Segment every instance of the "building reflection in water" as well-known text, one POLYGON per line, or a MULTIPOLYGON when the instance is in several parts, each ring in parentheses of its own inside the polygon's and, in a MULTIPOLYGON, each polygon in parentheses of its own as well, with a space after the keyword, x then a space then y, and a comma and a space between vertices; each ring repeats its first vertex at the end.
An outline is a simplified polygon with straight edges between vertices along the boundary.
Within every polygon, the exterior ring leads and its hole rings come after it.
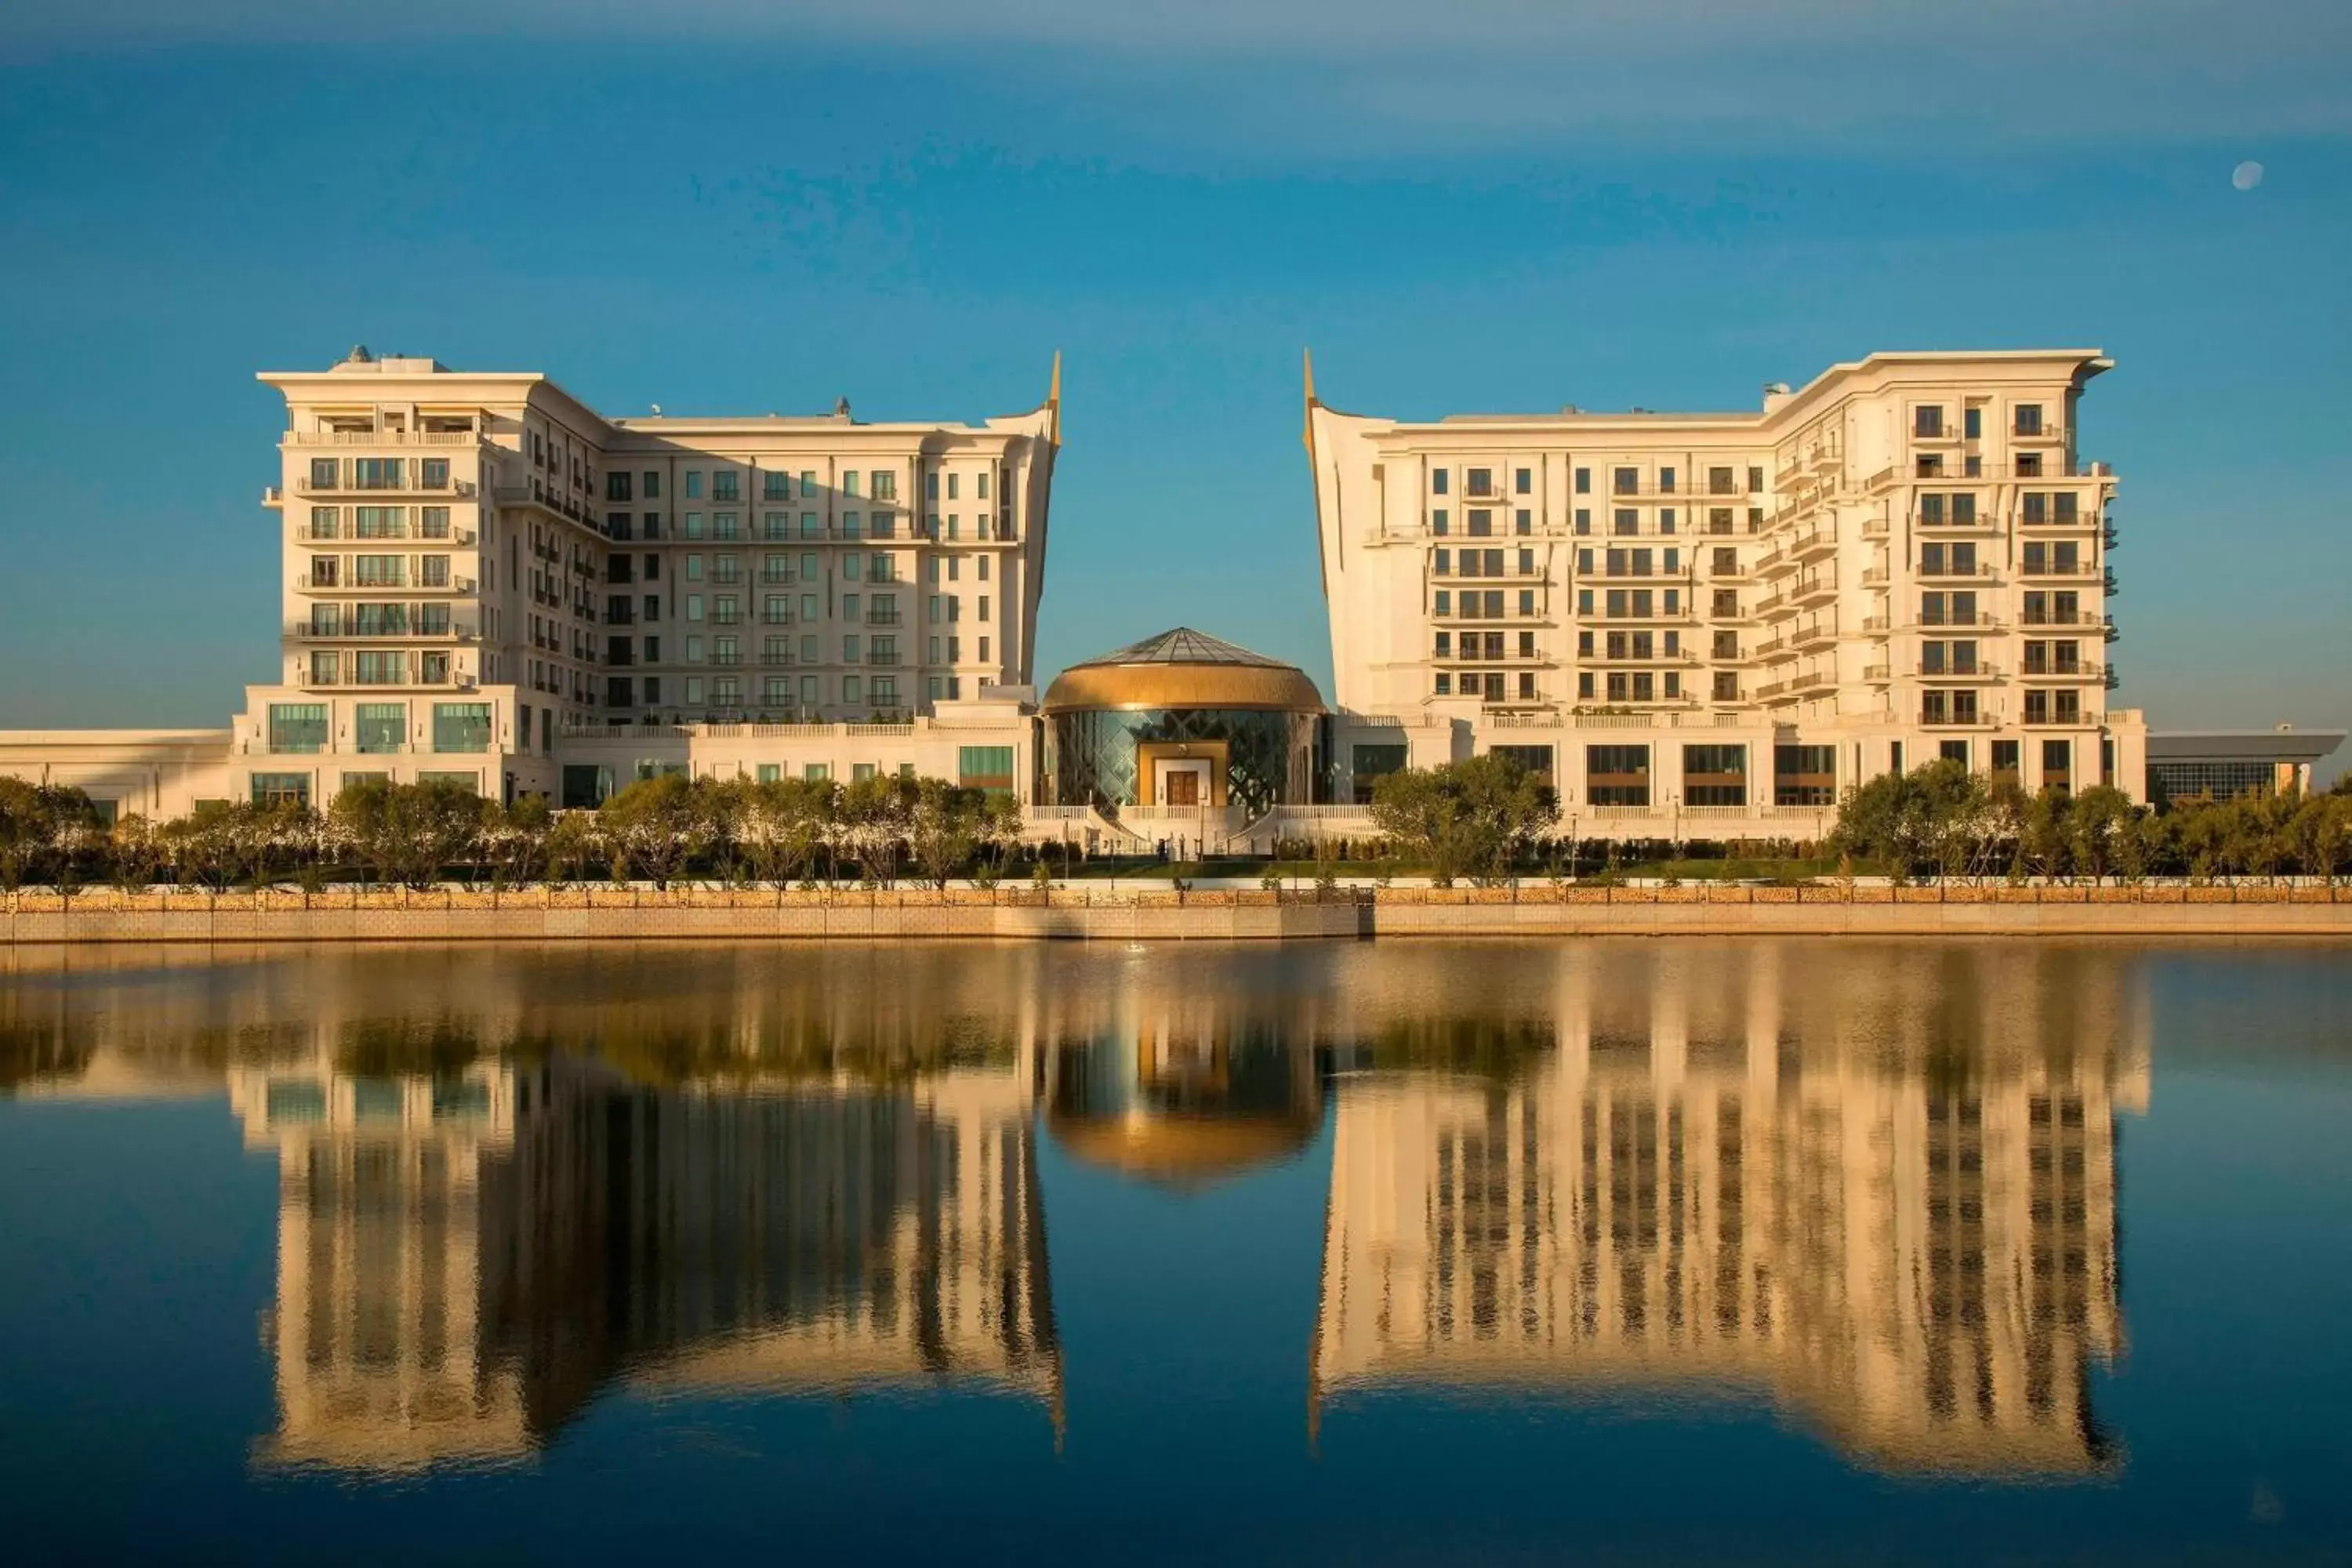
POLYGON ((1759 943, 1318 946, 1116 954, 1068 946, 645 953, 329 952, 206 972, 199 991, 0 988, 0 1037, 13 1092, 148 1093, 224 1071, 249 1145, 275 1152, 282 1170, 277 1305, 267 1316, 281 1412, 258 1461, 387 1473, 526 1458, 603 1391, 803 1393, 961 1386, 1033 1404, 1060 1430, 1063 1391, 1036 1160, 1040 1130, 1088 1168, 1187 1188, 1295 1157, 1332 1121, 1320 1300, 1313 1322, 1264 1327, 1311 1338, 1310 1431, 1384 1389, 1587 1398, 1666 1390, 1771 1401, 1856 1461, 1892 1470, 2069 1476, 2116 1463, 2091 1405, 2088 1375, 2123 1345, 2115 1251, 2116 1111, 2146 1106, 2148 1028, 2138 960, 2116 948, 1759 943))
POLYGON ((259 1462, 383 1471, 522 1459, 614 1383, 646 1392, 849 1393, 901 1386, 969 1386, 1034 1401, 1060 1424, 1061 1383, 1033 1146, 1036 1068, 1013 1034, 971 1017, 887 1018, 886 1009, 819 1005, 817 1012, 608 1006, 577 1016, 570 1004, 526 1012, 503 1053, 436 1037, 487 1018, 336 1016, 321 994, 311 998, 319 1047, 310 1058, 229 1067, 231 1099, 251 1144, 277 1150, 281 1169, 278 1302, 271 1319, 281 1426, 257 1452, 259 1462), (533 1032, 550 1028, 645 1069, 684 1068, 689 1076, 648 1085, 593 1054, 530 1048, 533 1032), (916 1073, 887 1053, 894 1023, 928 1034, 933 1050, 916 1073), (761 1050, 784 1039, 822 1042, 828 1069, 787 1051, 788 1071, 764 1073, 761 1050), (740 1047, 731 1075, 709 1076, 724 1052, 740 1047), (399 1071, 438 1056, 464 1065, 399 1071))
POLYGON ((2088 1370, 2118 1355, 2123 1339, 2116 1258, 2115 1110, 2146 1106, 2146 1010, 2126 962, 2089 950, 1821 951, 1759 946, 1727 951, 1580 947, 1559 959, 1551 1048, 1507 1077, 1369 1076, 1339 1096, 1319 1316, 1312 1354, 1315 1409, 1383 1386, 1593 1393, 1701 1384, 1764 1393, 1858 1461, 1891 1469, 1998 1474, 2095 1472, 2115 1461, 2089 1402, 2088 1370))

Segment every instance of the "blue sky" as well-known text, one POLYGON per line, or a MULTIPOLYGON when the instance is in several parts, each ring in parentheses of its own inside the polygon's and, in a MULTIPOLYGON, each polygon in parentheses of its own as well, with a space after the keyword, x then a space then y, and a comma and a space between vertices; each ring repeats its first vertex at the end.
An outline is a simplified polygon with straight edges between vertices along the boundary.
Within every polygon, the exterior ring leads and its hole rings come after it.
POLYGON ((323 366, 356 342, 474 368, 541 368, 611 413, 817 411, 846 395, 863 417, 978 417, 1034 405, 1061 350, 1066 405, 1039 672, 1181 621, 1328 672, 1299 420, 1299 351, 1313 346, 1322 395, 1348 410, 1419 417, 1473 408, 1749 407, 1759 388, 1878 348, 2098 345, 2119 362, 2084 400, 2083 451, 2119 468, 2120 696, 2162 725, 2352 722, 2335 643, 2352 607, 2352 5, 2285 0, 1743 5, 1704 0, 1118 5, 1066 0, 878 0, 855 8, 730 0, 626 7, 604 0, 413 1, 387 17, 273 0, 17 0, 0 26, 0 458, 15 479, 4 521, 14 570, 0 577, 0 725, 219 723, 276 662, 277 532, 257 503, 282 415, 255 370, 323 366), (2252 158, 2266 177, 2240 192, 2231 170, 2252 158))

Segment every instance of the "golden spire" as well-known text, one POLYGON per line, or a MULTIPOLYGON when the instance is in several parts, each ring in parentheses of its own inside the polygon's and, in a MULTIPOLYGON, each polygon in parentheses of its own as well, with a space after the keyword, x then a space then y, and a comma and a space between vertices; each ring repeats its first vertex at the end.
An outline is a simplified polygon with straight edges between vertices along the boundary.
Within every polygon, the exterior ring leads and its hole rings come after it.
POLYGON ((1311 423, 1312 414, 1318 404, 1315 388, 1310 348, 1303 349, 1305 426, 1301 436, 1312 457, 1313 442, 1311 423))

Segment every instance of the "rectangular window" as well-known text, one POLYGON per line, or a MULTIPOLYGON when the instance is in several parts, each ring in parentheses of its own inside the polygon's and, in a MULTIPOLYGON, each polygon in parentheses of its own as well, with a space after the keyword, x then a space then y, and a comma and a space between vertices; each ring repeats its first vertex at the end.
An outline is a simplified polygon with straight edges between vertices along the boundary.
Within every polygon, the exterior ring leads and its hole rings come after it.
POLYGON ((959 749, 959 784, 964 787, 983 789, 998 795, 1009 795, 1013 789, 1013 748, 1007 746, 965 746, 959 749))
POLYGON ((2043 432, 2042 405, 2033 404, 2021 404, 2014 406, 2014 434, 2020 437, 2040 437, 2043 432))
POLYGON ((1775 745, 1774 750, 1774 804, 1779 806, 1820 807, 1833 805, 1836 800, 1835 748, 1832 745, 1775 745))
POLYGON ((352 459, 353 488, 361 489, 395 489, 403 488, 404 473, 404 460, 396 458, 364 458, 352 459))
POLYGON ((1633 495, 1639 492, 1639 470, 1634 467, 1619 467, 1612 471, 1612 493, 1619 495, 1633 495))
POLYGON ((1578 494, 1589 494, 1591 489, 1591 471, 1589 468, 1578 468, 1574 470, 1573 484, 1574 492, 1578 494))
POLYGON ((268 749, 274 752, 316 752, 325 751, 328 738, 328 711, 325 704, 270 704, 268 709, 268 749))
POLYGON ((263 806, 308 805, 310 797, 310 780, 309 774, 297 773, 255 773, 250 777, 251 800, 254 805, 263 806))
MULTIPOLYGON (((1596 745, 1587 747, 1586 768, 1587 800, 1591 805, 1646 806, 1651 804, 1650 773, 1650 748, 1646 745, 1596 745)), ((1622 678, 1612 676, 1612 685, 1622 678)))
POLYGON ((362 753, 388 753, 401 752, 406 742, 406 705, 403 703, 359 703, 354 710, 353 737, 356 750, 362 753))
POLYGON ((1925 439, 1939 438, 1943 433, 1943 408, 1938 405, 1920 405, 1915 408, 1915 438, 1925 439))
POLYGON ((491 731, 491 706, 487 703, 437 703, 434 705, 433 748, 436 752, 479 752, 490 750, 491 731))
POLYGON ((698 470, 687 470, 683 476, 684 483, 683 496, 687 499, 701 499, 704 493, 702 471, 698 470))
POLYGON ((1748 804, 1745 779, 1746 746, 1738 744, 1687 745, 1684 748, 1684 804, 1696 806, 1743 806, 1748 804))

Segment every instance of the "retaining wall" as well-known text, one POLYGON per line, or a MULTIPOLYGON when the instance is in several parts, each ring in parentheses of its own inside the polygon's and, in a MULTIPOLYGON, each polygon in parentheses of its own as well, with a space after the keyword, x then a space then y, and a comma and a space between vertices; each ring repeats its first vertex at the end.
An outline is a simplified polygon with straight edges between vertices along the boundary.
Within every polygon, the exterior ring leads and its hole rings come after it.
POLYGON ((2324 886, 1874 888, 1804 887, 1559 888, 1545 884, 1511 889, 1342 889, 1328 893, 1115 889, 788 892, 594 888, 493 892, 457 889, 241 893, 87 891, 68 899, 48 891, 0 895, 0 943, 735 939, 914 938, 1128 940, 1310 939, 1394 935, 1730 934, 2352 936, 2352 896, 2324 886))

